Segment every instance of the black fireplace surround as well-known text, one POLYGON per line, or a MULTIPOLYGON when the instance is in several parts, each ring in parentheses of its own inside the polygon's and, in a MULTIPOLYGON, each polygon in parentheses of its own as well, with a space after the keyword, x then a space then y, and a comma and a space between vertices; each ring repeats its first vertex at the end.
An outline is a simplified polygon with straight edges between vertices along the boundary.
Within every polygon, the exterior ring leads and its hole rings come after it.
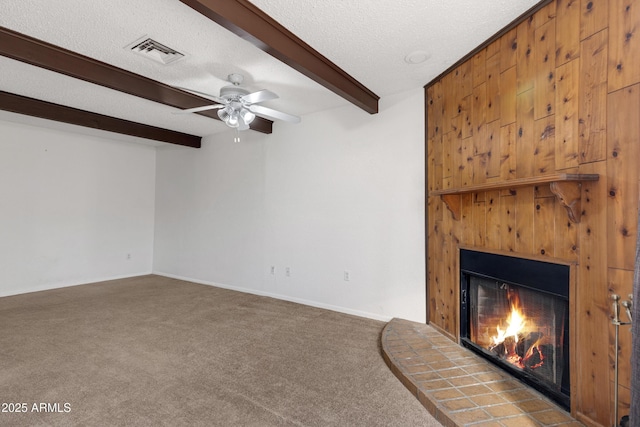
POLYGON ((460 331, 461 343, 524 382, 537 389, 566 409, 570 408, 569 330, 569 266, 565 265, 483 252, 460 249, 460 331))

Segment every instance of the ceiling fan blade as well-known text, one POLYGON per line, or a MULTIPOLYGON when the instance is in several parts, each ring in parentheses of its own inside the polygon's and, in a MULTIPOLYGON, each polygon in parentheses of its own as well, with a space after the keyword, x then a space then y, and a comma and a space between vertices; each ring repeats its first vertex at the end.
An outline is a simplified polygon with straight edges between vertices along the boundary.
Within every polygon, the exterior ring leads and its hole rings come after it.
POLYGON ((226 99, 210 94, 191 89, 176 86, 176 88, 197 95, 210 99, 221 104, 227 105, 228 101, 226 99))
POLYGON ((224 108, 225 106, 221 104, 215 104, 213 105, 209 105, 198 107, 183 110, 173 113, 176 114, 183 114, 192 113, 209 110, 215 109, 224 108))
POLYGON ((298 123, 301 121, 300 117, 292 115, 266 107, 258 105, 251 105, 247 108, 255 114, 264 118, 274 120, 274 119, 279 120, 287 121, 293 123, 298 123))
POLYGON ((277 94, 265 89, 245 95, 240 98, 247 103, 257 103, 265 101, 279 98, 277 94))

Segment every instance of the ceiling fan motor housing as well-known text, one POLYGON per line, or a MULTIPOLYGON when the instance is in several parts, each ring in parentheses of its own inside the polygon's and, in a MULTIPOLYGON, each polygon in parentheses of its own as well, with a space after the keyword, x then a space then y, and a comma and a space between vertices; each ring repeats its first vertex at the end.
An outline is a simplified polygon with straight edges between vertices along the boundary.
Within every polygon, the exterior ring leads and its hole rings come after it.
POLYGON ((220 89, 220 97, 231 100, 236 100, 243 96, 249 94, 249 91, 245 89, 238 86, 225 86, 220 89))

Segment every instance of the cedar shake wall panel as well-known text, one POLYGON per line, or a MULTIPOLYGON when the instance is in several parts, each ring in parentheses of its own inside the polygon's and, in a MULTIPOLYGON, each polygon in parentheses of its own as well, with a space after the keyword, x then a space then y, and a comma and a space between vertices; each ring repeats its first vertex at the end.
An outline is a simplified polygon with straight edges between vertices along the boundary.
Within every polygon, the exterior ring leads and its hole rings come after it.
POLYGON ((609 0, 609 61, 608 88, 611 92, 636 83, 640 81, 640 40, 640 3, 636 0, 609 0))
POLYGON ((500 70, 500 55, 497 54, 487 58, 486 65, 487 104, 486 115, 487 122, 492 122, 500 118, 500 79, 501 75, 500 70))
POLYGON ((534 121, 534 154, 533 158, 534 168, 533 174, 537 176, 540 175, 548 175, 555 172, 555 121, 553 116, 534 121))
POLYGON ((536 64, 535 87, 534 114, 536 120, 554 114, 555 100, 555 88, 556 84, 555 77, 555 19, 552 19, 535 30, 535 56, 534 60, 536 64))
POLYGON ((502 126, 516 122, 516 67, 514 66, 500 73, 500 121, 502 126))
POLYGON ((516 67, 517 57, 517 30, 515 27, 506 34, 499 39, 500 47, 500 71, 503 72, 512 67, 516 67))
POLYGON ((557 34, 556 41, 556 64, 559 66, 575 59, 579 56, 580 26, 580 1, 576 0, 556 0, 556 30, 557 34))
POLYGON ((534 90, 532 90, 518 94, 516 101, 516 178, 522 178, 529 177, 534 175, 534 163, 533 161, 535 149, 534 145, 535 137, 533 104, 534 102, 534 90))
POLYGON ((579 60, 574 60, 559 66, 556 70, 557 81, 556 90, 556 113, 555 117, 556 137, 556 157, 555 168, 558 172, 578 166, 579 124, 579 60))
POLYGON ((628 206, 637 206, 638 200, 638 161, 640 157, 640 83, 609 94, 608 105, 617 106, 609 110, 607 123, 608 135, 608 149, 607 166, 608 188, 608 252, 611 256, 609 267, 632 270, 634 268, 637 228, 637 219, 629 214, 628 206))
MULTIPOLYGON (((546 257, 576 264, 576 283, 570 304, 575 325, 573 338, 572 413, 589 424, 611 425, 613 391, 612 364, 611 292, 625 293, 631 286, 636 238, 640 168, 640 37, 635 33, 640 27, 640 0, 556 0, 514 25, 489 44, 480 48, 450 72, 428 85, 433 103, 429 108, 426 132, 429 158, 428 188, 458 188, 482 182, 500 182, 555 173, 599 174, 599 181, 580 183, 581 222, 570 222, 565 209, 546 185, 455 195, 458 219, 454 218, 439 196, 429 196, 428 245, 430 250, 428 262, 429 321, 455 337, 459 336, 458 323, 459 280, 457 253, 460 246, 509 252, 522 257, 546 257)), ((627 365, 621 365, 620 388, 620 414, 624 416, 630 382, 627 365)), ((620 359, 630 359, 629 343, 621 342, 620 359)))
POLYGON ((581 46, 579 102, 579 163, 585 163, 604 160, 606 156, 607 71, 608 47, 608 30, 605 29, 583 40, 581 46))
POLYGON ((581 0, 580 5, 581 10, 580 29, 580 39, 583 40, 588 37, 607 28, 608 24, 609 0, 581 0))

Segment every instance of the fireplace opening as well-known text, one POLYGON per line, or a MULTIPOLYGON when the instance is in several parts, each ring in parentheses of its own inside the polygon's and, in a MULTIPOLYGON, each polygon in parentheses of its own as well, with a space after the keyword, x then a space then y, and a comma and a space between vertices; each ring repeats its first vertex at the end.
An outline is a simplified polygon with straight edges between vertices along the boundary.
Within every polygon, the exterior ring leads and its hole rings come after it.
POLYGON ((524 382, 534 387, 568 410, 570 406, 569 343, 569 267, 565 265, 461 249, 460 254, 461 291, 460 295, 461 343, 524 382))

